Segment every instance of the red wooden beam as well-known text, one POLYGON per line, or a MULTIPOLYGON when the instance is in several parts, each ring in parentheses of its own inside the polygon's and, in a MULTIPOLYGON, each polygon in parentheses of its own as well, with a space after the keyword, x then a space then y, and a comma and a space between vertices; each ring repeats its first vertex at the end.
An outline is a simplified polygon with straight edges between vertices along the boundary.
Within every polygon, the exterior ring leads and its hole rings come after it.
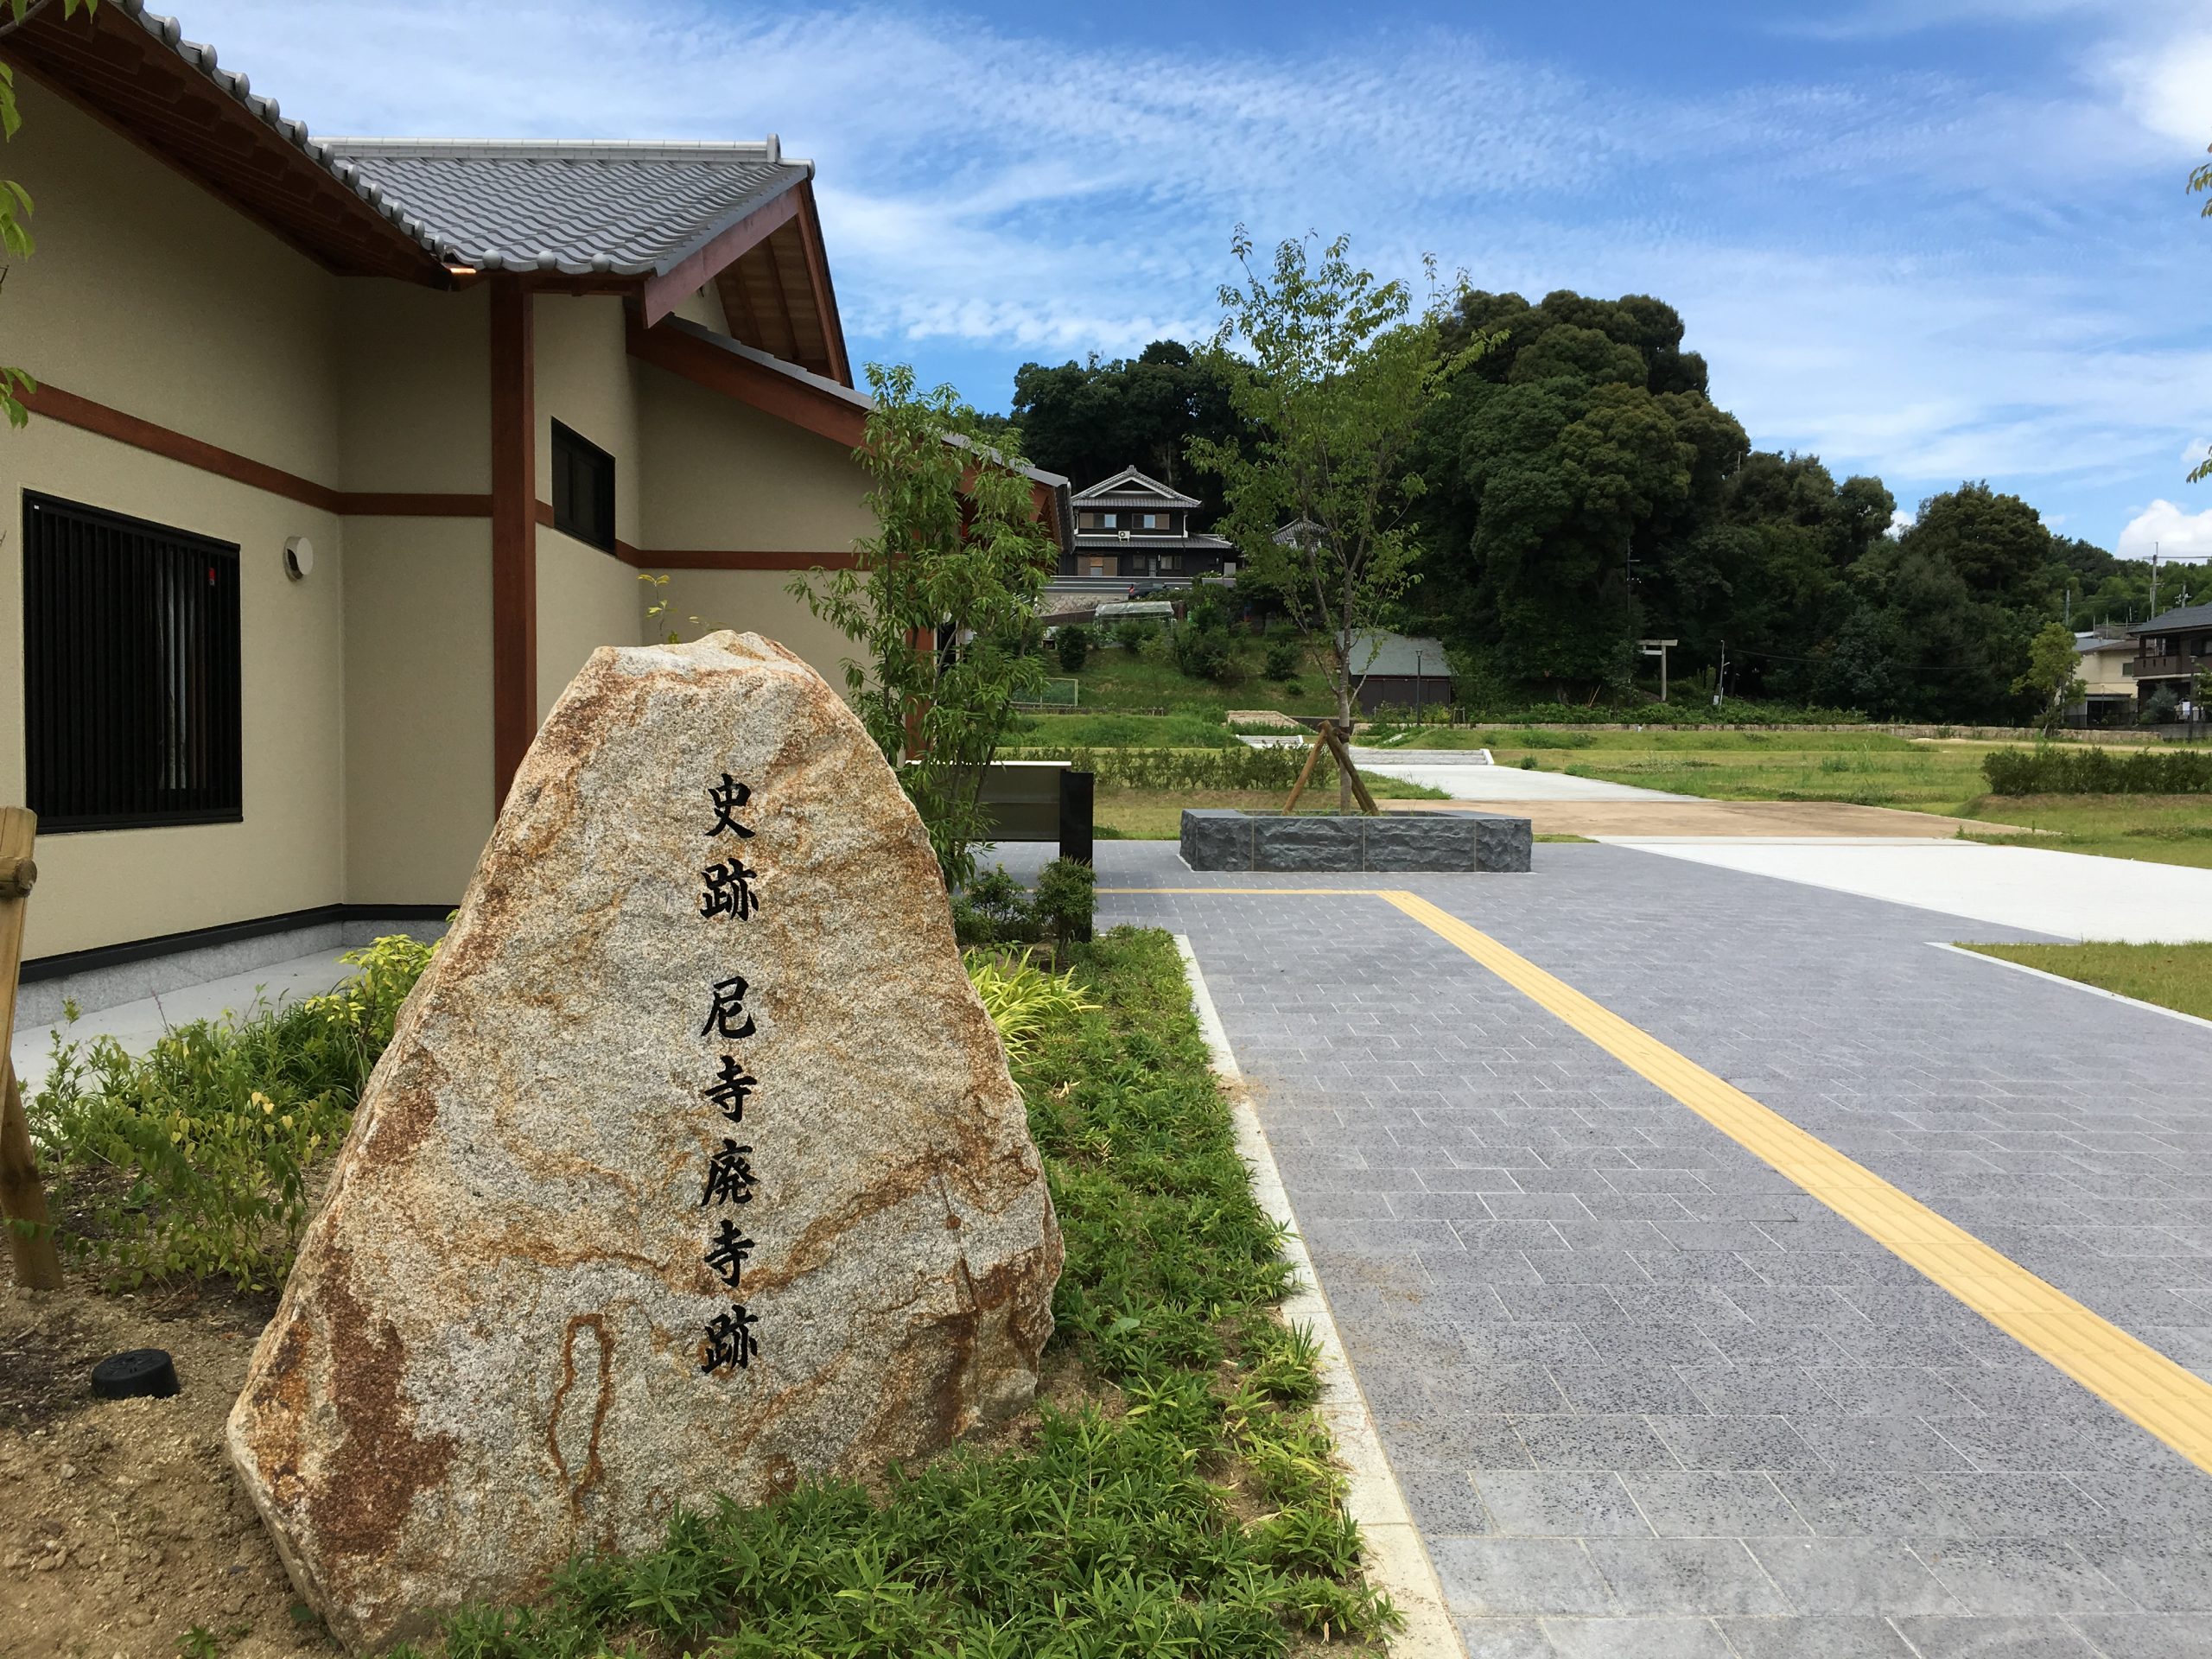
POLYGON ((494 810, 503 806, 512 780, 537 731, 536 482, 533 296, 518 277, 497 275, 492 281, 490 323, 494 810))
POLYGON ((798 189, 793 188, 727 228, 666 273, 647 277, 642 292, 645 326, 650 327, 673 311, 681 302, 799 213, 798 189))

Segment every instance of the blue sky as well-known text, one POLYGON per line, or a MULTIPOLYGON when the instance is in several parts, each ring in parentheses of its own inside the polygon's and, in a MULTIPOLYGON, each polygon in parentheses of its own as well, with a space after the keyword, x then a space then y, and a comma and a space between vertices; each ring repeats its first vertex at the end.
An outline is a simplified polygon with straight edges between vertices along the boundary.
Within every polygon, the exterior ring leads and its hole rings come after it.
POLYGON ((1676 305, 1712 366, 1713 391, 1762 447, 1819 453, 1838 473, 1878 472, 1905 505, 1970 477, 2022 493, 2059 530, 2128 551, 2212 557, 2212 489, 2182 481, 2212 436, 2212 232, 2182 186, 2212 135, 2212 0, 1550 0, 1550 3, 1010 4, 745 5, 734 0, 533 0, 461 6, 448 0, 191 0, 181 21, 317 131, 448 136, 784 138, 787 152, 815 158, 830 252, 855 358, 905 359, 986 407, 1004 407, 1018 363, 1132 353, 1154 338, 1207 333, 1236 223, 1262 238, 1344 231, 1375 269, 1412 276, 1425 252, 1486 289, 1654 294, 1676 305))

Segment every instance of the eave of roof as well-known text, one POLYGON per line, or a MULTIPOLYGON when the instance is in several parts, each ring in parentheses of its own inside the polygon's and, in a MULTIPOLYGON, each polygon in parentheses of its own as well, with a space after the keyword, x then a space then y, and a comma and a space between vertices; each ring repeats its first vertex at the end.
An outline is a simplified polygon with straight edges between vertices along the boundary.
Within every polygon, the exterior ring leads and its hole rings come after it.
POLYGON ((1171 486, 1145 474, 1132 466, 1076 493, 1071 498, 1083 505, 1158 505, 1195 507, 1202 505, 1198 499, 1176 492, 1171 486), (1113 493, 1131 483, 1143 486, 1141 491, 1125 491, 1128 499, 1125 503, 1113 493))
POLYGON ((718 286, 735 332, 849 384, 849 366, 812 198, 812 163, 783 156, 777 139, 746 143, 315 137, 237 72, 221 67, 214 48, 185 40, 178 21, 146 10, 143 0, 109 0, 92 13, 67 17, 50 4, 0 40, 0 56, 243 212, 316 263, 338 274, 384 276, 450 289, 486 272, 518 273, 565 288, 641 295, 651 321, 711 281, 718 286))
POLYGON ((2132 638, 2146 634, 2201 627, 2212 627, 2212 602, 2176 608, 2130 627, 2128 632, 2132 638))

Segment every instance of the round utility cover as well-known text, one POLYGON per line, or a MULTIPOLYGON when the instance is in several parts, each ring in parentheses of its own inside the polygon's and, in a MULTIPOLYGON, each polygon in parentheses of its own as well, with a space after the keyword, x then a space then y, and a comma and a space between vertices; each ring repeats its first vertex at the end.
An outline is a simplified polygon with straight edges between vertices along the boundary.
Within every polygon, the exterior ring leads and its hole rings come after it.
POLYGON ((168 1397, 179 1394, 181 1386, 171 1356, 167 1351, 148 1348, 119 1352, 98 1363, 92 1370, 92 1389, 96 1397, 112 1399, 143 1396, 168 1397))

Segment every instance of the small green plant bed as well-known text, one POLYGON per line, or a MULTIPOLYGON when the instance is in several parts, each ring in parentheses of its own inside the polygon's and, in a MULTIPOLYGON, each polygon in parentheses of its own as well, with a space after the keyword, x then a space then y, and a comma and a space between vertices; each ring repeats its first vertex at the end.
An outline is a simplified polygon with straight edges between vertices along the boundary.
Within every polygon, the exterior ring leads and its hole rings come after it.
POLYGON ((2128 794, 2172 795, 2212 793, 2212 751, 2174 747, 2139 748, 2120 755, 2110 748, 2091 746, 2039 745, 2033 748, 2003 747, 1984 756, 1983 767, 1992 793, 2002 796, 2081 794, 2128 794))
POLYGON ((1961 811, 1967 817, 2018 826, 2031 833, 2014 837, 1969 830, 1967 837, 1992 844, 2016 845, 2197 868, 2212 868, 2212 798, 2201 795, 2161 796, 2126 795, 1989 796, 1967 803, 1961 811))
POLYGON ((1360 1580, 1357 1529, 1344 1514, 1328 1434, 1314 1413, 1317 1345, 1274 1313, 1290 1285, 1278 1230, 1255 1202, 1169 936, 1122 928, 1075 950, 1076 975, 1097 1006, 1056 1012, 1015 1065, 1067 1247, 1046 1370, 1053 1395, 1013 1450, 957 1450, 871 1492, 855 1484, 810 1484, 766 1507, 678 1515, 660 1549, 638 1557, 578 1560, 533 1606, 472 1611, 452 1620, 435 1651, 448 1659, 554 1659, 618 1652, 652 1659, 836 1656, 842 1659, 1077 1659, 1108 1656, 1267 1659, 1329 1643, 1370 1649, 1396 1621, 1394 1611, 1360 1580))
POLYGON ((143 1056, 131 1057, 111 1037, 80 1046, 57 1033, 48 1077, 25 1103, 31 1130, 50 1177, 61 1253, 111 1289, 173 1280, 227 1277, 243 1290, 273 1288, 288 1272, 308 1205, 308 1173, 344 1140, 358 1096, 391 1035, 395 1016, 435 948, 404 936, 389 936, 346 957, 362 971, 332 994, 274 1007, 258 1005, 239 1018, 193 1022, 168 1033, 143 1056))
POLYGON ((2202 1018, 2212 1019, 2212 942, 2175 944, 2146 944, 2092 942, 2069 944, 1972 944, 1962 948, 2202 1018))

